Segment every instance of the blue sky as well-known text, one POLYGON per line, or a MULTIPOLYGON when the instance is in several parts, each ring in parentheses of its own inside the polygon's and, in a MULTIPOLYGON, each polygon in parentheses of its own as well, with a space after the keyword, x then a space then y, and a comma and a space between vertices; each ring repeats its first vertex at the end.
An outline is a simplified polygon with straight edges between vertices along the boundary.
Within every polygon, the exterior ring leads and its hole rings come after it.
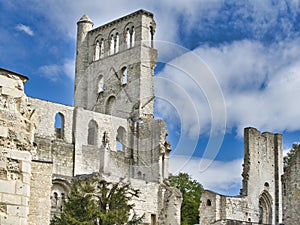
POLYGON ((125 0, 98 1, 44 0, 26 0, 12 1, 0 1, 0 67, 18 72, 30 78, 25 88, 27 95, 68 105, 73 105, 73 88, 76 33, 76 23, 83 14, 87 14, 97 26, 142 8, 154 13, 157 26, 155 37, 155 44, 159 51, 159 65, 156 71, 156 117, 167 119, 169 136, 173 149, 170 167, 172 173, 183 171, 189 173, 206 187, 225 194, 237 194, 241 186, 241 167, 243 155, 243 127, 253 126, 262 131, 278 132, 284 134, 284 151, 294 143, 299 141, 300 129, 298 99, 300 95, 300 2, 296 0, 285 1, 281 0, 248 1, 228 0, 165 0, 155 1, 125 0))

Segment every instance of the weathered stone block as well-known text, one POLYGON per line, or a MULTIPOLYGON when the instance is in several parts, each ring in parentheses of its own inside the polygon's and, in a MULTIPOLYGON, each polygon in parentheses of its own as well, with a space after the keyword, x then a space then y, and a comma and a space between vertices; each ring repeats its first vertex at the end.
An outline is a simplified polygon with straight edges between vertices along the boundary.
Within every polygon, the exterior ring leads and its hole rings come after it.
POLYGON ((8 128, 6 127, 0 126, 0 137, 2 137, 7 138, 8 136, 8 128))
POLYGON ((0 193, 7 193, 14 194, 16 189, 15 190, 15 186, 16 182, 14 181, 4 180, 0 180, 0 193))
POLYGON ((22 195, 25 196, 30 196, 30 187, 29 185, 24 183, 20 181, 16 181, 16 194, 22 195))
POLYGON ((18 216, 26 218, 28 216, 29 212, 29 207, 25 206, 19 206, 11 205, 7 205, 7 214, 10 215, 18 216))
POLYGON ((19 225, 21 224, 21 220, 20 217, 16 216, 8 215, 10 216, 6 215, 0 215, 0 224, 3 225, 19 225))
POLYGON ((21 198, 22 197, 14 194, 2 194, 2 202, 9 204, 16 205, 21 205, 22 201, 21 198))
POLYGON ((22 161, 21 166, 21 171, 24 173, 29 173, 30 175, 31 171, 31 163, 30 162, 22 161))
POLYGON ((30 152, 23 151, 19 151, 11 150, 10 153, 10 158, 19 160, 24 161, 31 162, 31 156, 30 152))
POLYGON ((18 98, 22 97, 23 94, 24 96, 24 92, 22 90, 18 90, 14 88, 8 87, 2 87, 2 94, 5 95, 10 96, 14 98, 18 98))

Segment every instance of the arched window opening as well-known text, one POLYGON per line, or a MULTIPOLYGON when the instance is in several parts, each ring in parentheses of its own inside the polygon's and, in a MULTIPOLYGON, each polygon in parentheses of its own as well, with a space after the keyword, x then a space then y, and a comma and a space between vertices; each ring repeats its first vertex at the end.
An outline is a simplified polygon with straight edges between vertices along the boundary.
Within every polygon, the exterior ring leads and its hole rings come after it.
POLYGON ((128 74, 128 68, 127 67, 123 67, 121 70, 121 75, 122 85, 123 85, 127 84, 128 74))
POLYGON ((261 195, 259 199, 259 224, 271 224, 272 222, 272 200, 270 194, 266 191, 264 191, 261 195))
POLYGON ((130 44, 131 42, 130 38, 131 40, 130 30, 131 29, 127 28, 126 33, 126 42, 127 48, 130 48, 131 46, 130 44))
POLYGON ((118 53, 119 51, 119 35, 120 34, 116 33, 115 39, 115 43, 114 50, 115 48, 115 53, 118 53))
POLYGON ((154 46, 154 30, 152 26, 150 26, 149 39, 149 47, 153 48, 154 46))
POLYGON ((95 61, 98 60, 99 60, 100 56, 100 45, 99 41, 96 42, 95 53, 95 58, 94 56, 95 61))
POLYGON ((100 93, 104 92, 104 84, 103 77, 101 74, 98 79, 98 83, 97 92, 100 93))
POLYGON ((55 116, 55 124, 54 122, 55 132, 56 138, 61 139, 63 139, 64 123, 64 118, 63 114, 59 113, 58 112, 55 116))
POLYGON ((51 197, 51 208, 55 208, 55 210, 58 206, 58 196, 57 192, 54 192, 52 196, 51 197))
POLYGON ((124 127, 119 127, 117 131, 116 141, 117 145, 117 149, 118 151, 122 151, 125 150, 126 133, 126 131, 124 127))
POLYGON ((206 205, 209 206, 213 205, 211 204, 211 200, 209 199, 207 199, 206 205))
POLYGON ((112 115, 114 109, 115 103, 115 98, 114 96, 110 96, 107 101, 105 111, 106 114, 111 115, 112 115))
POLYGON ((87 139, 88 145, 97 145, 98 128, 98 127, 97 123, 93 120, 91 120, 88 125, 88 141, 87 139))
POLYGON ((100 58, 103 58, 104 56, 104 41, 102 37, 100 44, 100 58))
POLYGON ((131 47, 134 47, 135 45, 135 29, 136 28, 132 27, 131 41, 131 47))
POLYGON ((267 189, 269 187, 269 183, 267 182, 266 181, 264 185, 267 189))
POLYGON ((114 53, 114 49, 115 43, 113 34, 112 36, 111 34, 110 43, 109 55, 113 55, 114 53))
POLYGON ((61 198, 60 211, 62 212, 64 208, 64 206, 66 202, 66 197, 64 193, 61 193, 61 198))

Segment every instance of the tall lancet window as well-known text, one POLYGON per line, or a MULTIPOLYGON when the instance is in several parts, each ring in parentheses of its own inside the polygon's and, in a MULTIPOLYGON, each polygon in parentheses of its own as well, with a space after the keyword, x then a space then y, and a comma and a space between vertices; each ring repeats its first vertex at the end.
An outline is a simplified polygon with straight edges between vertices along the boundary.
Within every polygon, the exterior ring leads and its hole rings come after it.
POLYGON ((98 60, 99 60, 100 56, 100 45, 99 41, 96 42, 95 53, 95 58, 94 56, 95 61, 98 60))

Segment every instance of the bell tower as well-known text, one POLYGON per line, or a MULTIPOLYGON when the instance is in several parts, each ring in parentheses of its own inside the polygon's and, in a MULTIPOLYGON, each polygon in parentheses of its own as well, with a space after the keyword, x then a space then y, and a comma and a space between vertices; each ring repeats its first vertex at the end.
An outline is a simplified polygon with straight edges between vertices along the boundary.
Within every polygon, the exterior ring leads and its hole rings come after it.
POLYGON ((150 120, 153 118, 154 92, 154 69, 156 65, 157 57, 157 51, 153 45, 155 29, 156 25, 152 13, 142 10, 138 11, 96 28, 92 29, 92 23, 87 16, 83 16, 78 23, 76 66, 74 102, 75 107, 81 107, 85 109, 123 118, 135 120, 150 120))

